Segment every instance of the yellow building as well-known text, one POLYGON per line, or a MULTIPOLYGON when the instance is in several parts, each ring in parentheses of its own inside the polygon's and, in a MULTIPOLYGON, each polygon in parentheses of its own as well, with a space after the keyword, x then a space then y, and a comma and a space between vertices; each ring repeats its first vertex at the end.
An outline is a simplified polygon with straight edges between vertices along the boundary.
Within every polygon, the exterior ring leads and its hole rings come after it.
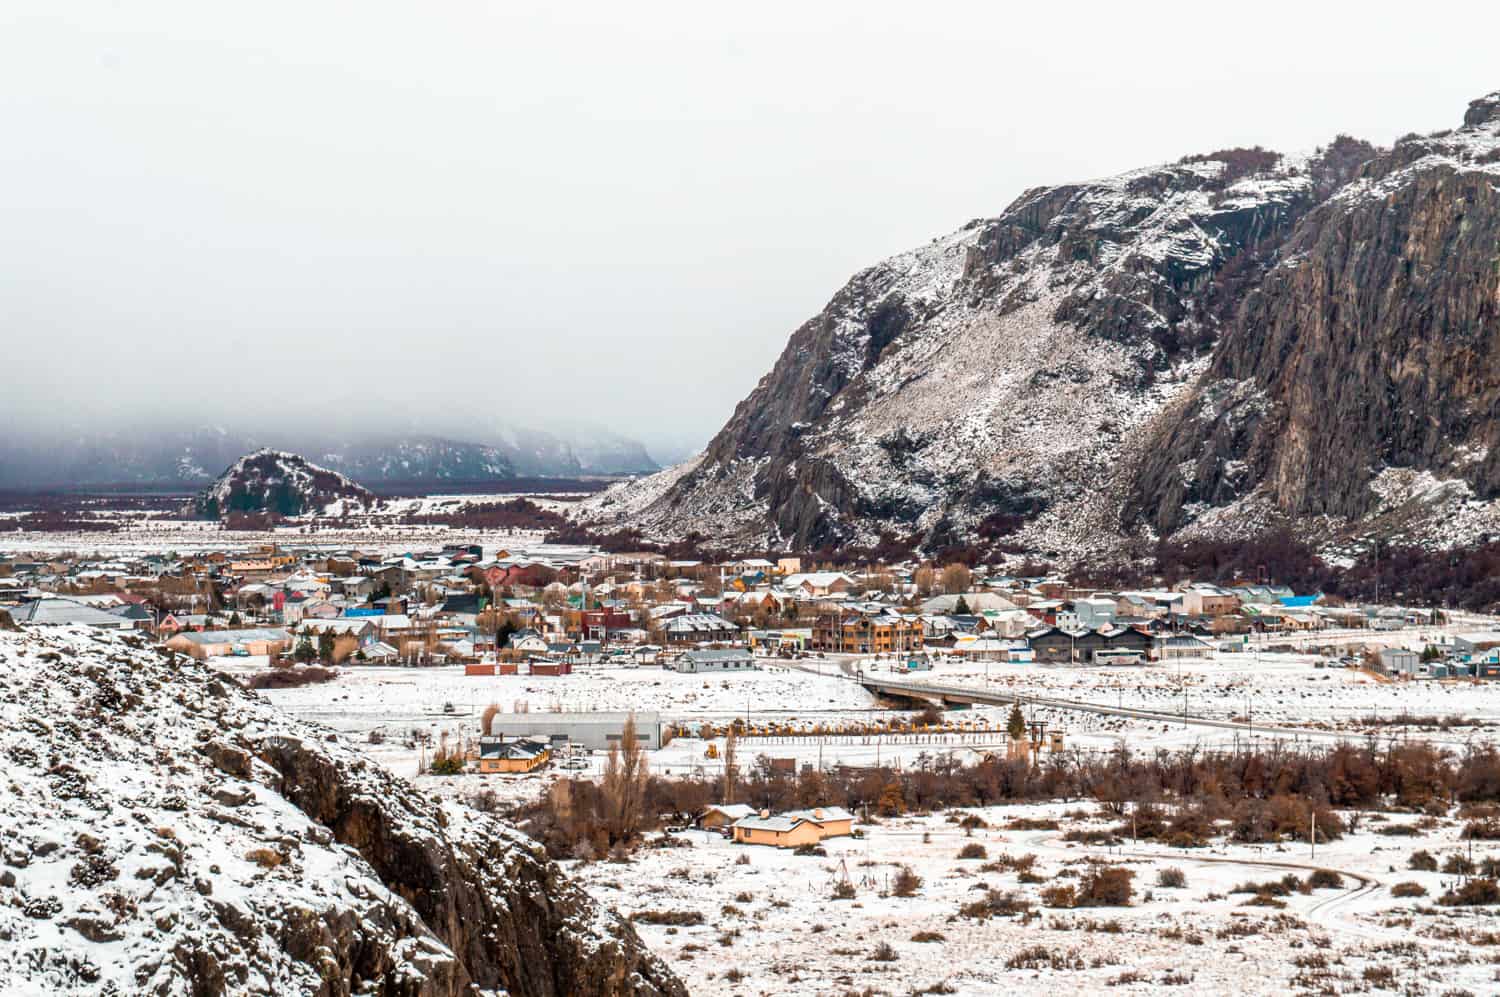
POLYGON ((781 815, 764 814, 737 820, 732 827, 733 840, 738 843, 768 845, 780 848, 793 848, 817 843, 823 837, 818 826, 807 820, 781 815))
POLYGON ((768 845, 784 848, 793 848, 808 844, 814 844, 828 837, 845 836, 852 834, 853 815, 843 808, 833 807, 794 811, 772 816, 768 810, 738 819, 732 825, 733 840, 739 843, 768 845))
POLYGON ((851 835, 854 816, 842 807, 831 807, 787 812, 784 816, 804 819, 813 824, 819 829, 821 838, 851 835))
POLYGON ((472 758, 475 771, 484 774, 511 774, 531 772, 546 764, 551 758, 550 745, 542 741, 524 738, 506 742, 498 738, 481 738, 477 755, 472 758))
POLYGON ((699 826, 706 829, 715 829, 729 826, 742 819, 753 816, 755 812, 753 807, 743 804, 722 804, 707 806, 699 820, 699 826))

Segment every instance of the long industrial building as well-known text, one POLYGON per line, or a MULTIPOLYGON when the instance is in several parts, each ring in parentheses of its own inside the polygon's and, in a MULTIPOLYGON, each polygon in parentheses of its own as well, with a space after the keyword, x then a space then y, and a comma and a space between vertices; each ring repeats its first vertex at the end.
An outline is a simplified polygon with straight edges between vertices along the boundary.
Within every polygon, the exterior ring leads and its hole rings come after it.
MULTIPOLYGON (((508 739, 522 737, 542 738, 554 742, 565 741, 595 750, 606 750, 620 740, 626 722, 630 714, 622 712, 564 713, 538 712, 497 714, 492 719, 490 733, 508 739)), ((659 713, 634 713, 637 736, 644 747, 651 749, 661 748, 671 735, 665 734, 659 713)))

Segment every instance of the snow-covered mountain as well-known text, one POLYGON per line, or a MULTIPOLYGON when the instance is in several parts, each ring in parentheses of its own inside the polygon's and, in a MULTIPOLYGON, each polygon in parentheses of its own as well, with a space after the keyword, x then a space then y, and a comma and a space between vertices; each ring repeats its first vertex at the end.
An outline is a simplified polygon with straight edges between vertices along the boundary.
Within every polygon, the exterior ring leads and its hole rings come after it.
MULTIPOLYGON (((1270 505, 1255 530, 1280 517, 1301 529, 1350 530, 1380 505, 1380 483, 1403 472, 1474 479, 1471 497, 1493 497, 1500 482, 1500 430, 1488 380, 1473 375, 1499 361, 1495 259, 1498 95, 1475 102, 1462 129, 1381 149, 1343 136, 1311 155, 1288 156, 1257 149, 1224 150, 1103 180, 1028 190, 1003 212, 858 273, 818 315, 794 332, 782 355, 699 458, 594 497, 579 512, 592 523, 637 526, 660 538, 699 532, 730 545, 811 547, 912 538, 932 548, 999 536, 1032 551, 1068 558, 1188 529, 1200 521, 1227 528, 1221 511, 1255 493, 1270 505), (1440 427, 1445 439, 1421 439, 1423 427, 1440 427), (1342 439, 1341 420, 1354 420, 1359 432, 1342 439), (1325 330, 1314 354, 1313 328, 1325 330)), ((1418 515, 1402 521, 1412 531, 1441 517, 1418 515)))
POLYGON ((337 516, 374 510, 381 502, 372 492, 339 473, 312 463, 299 455, 264 448, 240 458, 194 499, 193 510, 199 517, 213 519, 237 513, 267 513, 280 517, 314 514, 337 516))
POLYGON ((397 778, 328 731, 290 719, 233 680, 191 660, 166 658, 137 638, 69 627, 0 633, 0 748, 7 786, 0 803, 0 991, 7 994, 366 994, 390 997, 458 997, 465 994, 685 996, 685 988, 621 918, 600 907, 547 859, 539 844, 461 803, 439 801, 397 778))

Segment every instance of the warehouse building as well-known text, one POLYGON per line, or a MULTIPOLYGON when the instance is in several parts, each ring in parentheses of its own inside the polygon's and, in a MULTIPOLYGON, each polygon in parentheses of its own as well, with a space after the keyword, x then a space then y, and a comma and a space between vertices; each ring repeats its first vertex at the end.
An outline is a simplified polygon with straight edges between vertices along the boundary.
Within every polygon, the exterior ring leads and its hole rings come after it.
MULTIPOLYGON (((605 750, 620 741, 625 724, 630 714, 622 712, 556 713, 539 712, 499 714, 492 717, 489 734, 507 739, 536 738, 558 745, 567 743, 595 750, 605 750)), ((636 734, 641 744, 648 749, 661 748, 671 737, 665 730, 659 713, 635 713, 636 734)))

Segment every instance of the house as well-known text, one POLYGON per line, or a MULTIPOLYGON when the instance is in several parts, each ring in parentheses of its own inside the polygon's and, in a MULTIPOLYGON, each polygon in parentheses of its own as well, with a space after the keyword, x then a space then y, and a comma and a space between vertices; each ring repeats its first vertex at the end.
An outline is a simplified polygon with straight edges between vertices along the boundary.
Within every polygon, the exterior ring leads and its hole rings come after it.
POLYGON ((314 636, 329 633, 336 639, 343 637, 354 637, 362 647, 374 644, 379 638, 378 624, 385 617, 338 617, 331 619, 307 619, 302 622, 301 630, 314 636))
POLYGON ((179 633, 165 642, 165 647, 188 655, 200 661, 210 657, 220 657, 239 653, 255 656, 280 654, 292 646, 292 636, 284 629, 244 629, 179 633))
POLYGON ((769 845, 784 848, 813 844, 827 837, 851 835, 853 815, 843 808, 831 807, 790 811, 775 816, 764 810, 738 819, 730 825, 734 841, 738 843, 769 845))
POLYGON ((472 758, 474 771, 484 774, 511 774, 531 772, 546 764, 552 756, 551 746, 548 742, 528 737, 507 741, 497 737, 481 737, 476 754, 472 758))
POLYGON ((755 808, 745 804, 718 804, 707 807, 699 818, 698 823, 700 827, 707 829, 714 829, 726 827, 755 813, 755 808))
POLYGON ((1114 600, 1106 598, 1082 598, 1073 601, 1073 612, 1076 617, 1078 627, 1085 629, 1097 629, 1113 625, 1116 615, 1116 604, 1114 600))
POLYGON ((780 848, 794 848, 818 843, 822 837, 819 827, 806 819, 783 815, 771 815, 766 810, 756 815, 742 818, 731 825, 732 839, 737 843, 767 845, 780 848))
POLYGON ((439 609, 439 615, 458 621, 470 626, 476 625, 480 614, 484 611, 488 603, 487 597, 476 594, 458 594, 448 596, 439 609))
POLYGON ((782 584, 784 589, 790 592, 799 593, 809 597, 815 597, 849 593, 855 583, 853 578, 841 572, 814 572, 793 574, 785 577, 782 584))
POLYGON ((755 659, 749 651, 734 649, 720 650, 693 650, 685 652, 669 666, 678 672, 685 673, 721 672, 759 669, 755 659))
POLYGON ((811 823, 818 828, 821 838, 837 836, 849 836, 852 832, 853 814, 840 807, 829 807, 804 810, 788 811, 784 816, 803 819, 811 823))
POLYGON ((1186 583, 1182 588, 1182 609, 1187 615, 1216 617, 1235 612, 1239 606, 1239 598, 1235 593, 1215 585, 1204 583, 1186 583))

